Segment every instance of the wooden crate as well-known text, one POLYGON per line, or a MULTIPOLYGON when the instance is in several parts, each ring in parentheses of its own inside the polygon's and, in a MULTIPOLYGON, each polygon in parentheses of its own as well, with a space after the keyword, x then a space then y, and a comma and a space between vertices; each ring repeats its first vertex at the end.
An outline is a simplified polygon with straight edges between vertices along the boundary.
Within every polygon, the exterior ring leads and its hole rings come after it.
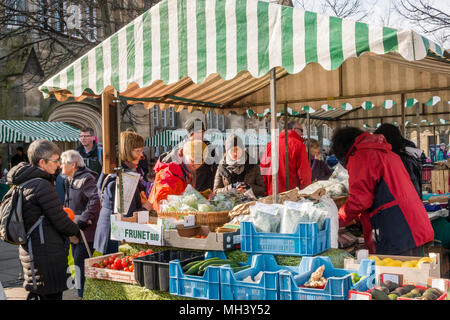
POLYGON ((440 191, 444 193, 448 193, 449 191, 449 183, 450 169, 436 169, 431 171, 431 185, 432 193, 438 193, 438 191, 440 191))
MULTIPOLYGON (((91 266, 95 263, 99 263, 104 260, 108 258, 115 254, 106 255, 85 259, 85 277, 88 278, 98 279, 118 282, 122 282, 132 284, 137 284, 134 272, 129 272, 118 270, 114 270, 102 268, 95 268, 91 266)), ((121 252, 115 253, 118 258, 122 258, 125 254, 121 252)))

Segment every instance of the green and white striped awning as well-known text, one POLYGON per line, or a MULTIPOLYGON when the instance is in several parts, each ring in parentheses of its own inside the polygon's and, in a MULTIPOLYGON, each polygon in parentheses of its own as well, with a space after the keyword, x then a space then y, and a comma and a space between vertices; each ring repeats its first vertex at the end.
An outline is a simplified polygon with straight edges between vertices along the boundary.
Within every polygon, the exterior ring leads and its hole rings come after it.
POLYGON ((79 141, 79 130, 74 128, 73 127, 62 122, 48 122, 38 121, 16 120, 0 120, 0 143, 14 143, 21 141, 29 143, 35 140, 42 139, 53 141, 79 141))
MULTIPOLYGON (((146 139, 145 146, 148 147, 153 147, 176 146, 186 137, 187 131, 183 129, 177 130, 166 130, 162 132, 156 134, 150 138, 146 139)), ((239 130, 239 132, 233 132, 241 138, 244 142, 246 146, 266 145, 270 140, 270 134, 264 133, 263 134, 256 132, 245 132, 239 130)), ((209 141, 214 145, 218 145, 223 146, 230 132, 222 132, 211 130, 212 131, 207 130, 204 135, 205 140, 209 141)))
MULTIPOLYGON (((337 70, 348 58, 359 57, 366 52, 376 55, 399 54, 405 62, 421 60, 432 54, 448 62, 443 49, 437 44, 413 31, 376 26, 256 0, 163 0, 143 14, 43 83, 40 89, 44 94, 54 93, 58 100, 64 100, 71 96, 81 99, 90 94, 100 95, 105 90, 112 93, 112 87, 129 103, 143 102, 147 109, 157 104, 164 108, 177 105, 176 112, 188 107, 189 112, 201 107, 205 109, 213 107, 242 113, 242 106, 232 105, 239 99, 267 86, 269 71, 277 66, 277 77, 298 73, 313 63, 318 63, 326 70, 337 70)), ((309 112, 319 109, 310 104, 309 112)), ((351 105, 346 104, 341 107, 348 111, 351 105)), ((324 93, 324 98, 331 97, 333 93, 324 93)), ((364 108, 371 108, 371 104, 365 104, 364 108)), ((391 87, 386 91, 394 91, 391 87)), ((306 96, 302 98, 318 98, 306 96)))
POLYGON ((187 131, 185 130, 167 130, 160 132, 151 137, 147 139, 145 143, 146 147, 161 147, 168 146, 166 147, 172 146, 172 147, 177 145, 183 140, 186 135, 187 131))

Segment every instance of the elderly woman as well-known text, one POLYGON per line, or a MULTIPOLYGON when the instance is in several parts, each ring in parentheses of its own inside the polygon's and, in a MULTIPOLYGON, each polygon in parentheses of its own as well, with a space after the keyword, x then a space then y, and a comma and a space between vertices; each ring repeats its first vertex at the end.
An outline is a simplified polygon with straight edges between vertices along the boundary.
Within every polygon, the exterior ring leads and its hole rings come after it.
POLYGON ((36 222, 42 219, 41 227, 37 227, 31 234, 31 244, 34 268, 30 262, 30 252, 27 245, 20 245, 19 250, 19 256, 24 272, 24 289, 30 292, 27 299, 46 300, 62 300, 63 291, 67 290, 67 280, 70 275, 67 271, 68 267, 69 237, 79 234, 79 227, 69 219, 60 202, 54 184, 54 174, 60 163, 60 149, 53 143, 46 140, 36 140, 28 147, 28 156, 30 163, 22 162, 12 168, 8 175, 8 182, 17 186, 32 179, 35 179, 24 186, 23 211, 22 209, 25 229, 29 230, 36 222))
POLYGON ((250 189, 251 189, 256 197, 264 196, 265 192, 265 188, 264 181, 261 175, 259 166, 256 160, 251 158, 245 149, 242 140, 236 135, 231 133, 225 142, 225 146, 226 152, 221 161, 216 172, 213 191, 216 193, 225 192, 235 189, 239 192, 243 193, 250 189))
MULTIPOLYGON (((101 186, 97 185, 99 189, 102 208, 101 208, 94 239, 94 249, 99 252, 105 254, 114 253, 118 251, 119 242, 110 239, 111 225, 111 215, 114 214, 114 208, 117 173, 108 175, 105 179, 100 178, 101 186)), ((137 168, 142 155, 144 144, 144 138, 137 133, 130 131, 121 132, 119 155, 121 159, 124 172, 137 172, 137 168)), ((128 210, 125 214, 126 218, 132 216, 133 212, 143 210, 143 206, 146 210, 151 210, 151 205, 147 202, 141 203, 140 191, 144 190, 143 186, 138 184, 128 210)))
POLYGON ((93 251, 93 244, 96 226, 100 210, 100 202, 97 189, 96 182, 98 174, 86 167, 83 159, 77 151, 73 150, 62 152, 61 159, 62 174, 66 176, 65 183, 65 206, 73 210, 75 214, 75 221, 83 232, 85 236, 87 243, 83 243, 83 239, 78 239, 78 243, 72 245, 72 252, 74 259, 74 264, 79 268, 76 273, 79 280, 80 288, 77 288, 79 298, 83 298, 83 291, 85 279, 84 274, 84 260, 89 257, 86 247, 87 245, 92 253, 93 251))
POLYGON ((328 180, 332 173, 331 169, 328 166, 322 159, 321 150, 320 145, 318 141, 314 139, 310 139, 306 142, 310 149, 310 160, 312 175, 312 179, 311 177, 312 182, 324 180, 328 180))

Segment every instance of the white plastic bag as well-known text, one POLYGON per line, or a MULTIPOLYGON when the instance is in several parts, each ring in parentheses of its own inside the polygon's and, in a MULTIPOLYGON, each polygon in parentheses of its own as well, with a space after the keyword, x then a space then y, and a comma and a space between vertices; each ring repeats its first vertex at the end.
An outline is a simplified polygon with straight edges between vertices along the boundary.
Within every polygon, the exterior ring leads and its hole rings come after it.
POLYGON ((7 300, 7 298, 2 285, 0 281, 0 301, 3 300, 7 300))
POLYGON ((307 200, 302 200, 298 202, 286 201, 283 203, 284 209, 281 216, 280 233, 290 234, 294 233, 296 229, 298 224, 304 222, 310 222, 309 211, 310 207, 307 200))
POLYGON ((338 209, 334 201, 328 196, 324 194, 316 205, 315 203, 315 207, 320 210, 326 212, 326 217, 330 218, 330 242, 331 248, 338 248, 338 232, 339 228, 338 209))
POLYGON ((252 218, 255 229, 259 232, 264 232, 279 233, 281 218, 281 213, 284 208, 282 205, 274 204, 264 204, 256 201, 256 204, 250 207, 250 215, 252 218))

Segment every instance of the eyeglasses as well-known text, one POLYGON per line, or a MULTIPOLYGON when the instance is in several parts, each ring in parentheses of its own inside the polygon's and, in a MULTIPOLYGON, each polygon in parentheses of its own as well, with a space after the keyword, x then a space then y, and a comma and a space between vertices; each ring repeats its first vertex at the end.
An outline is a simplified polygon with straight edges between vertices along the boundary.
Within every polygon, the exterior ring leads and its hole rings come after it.
POLYGON ((60 163, 61 161, 61 159, 60 158, 56 159, 55 160, 53 159, 47 159, 47 161, 50 161, 54 163, 60 163))
POLYGON ((143 153, 143 149, 133 149, 134 152, 139 153, 143 153))

